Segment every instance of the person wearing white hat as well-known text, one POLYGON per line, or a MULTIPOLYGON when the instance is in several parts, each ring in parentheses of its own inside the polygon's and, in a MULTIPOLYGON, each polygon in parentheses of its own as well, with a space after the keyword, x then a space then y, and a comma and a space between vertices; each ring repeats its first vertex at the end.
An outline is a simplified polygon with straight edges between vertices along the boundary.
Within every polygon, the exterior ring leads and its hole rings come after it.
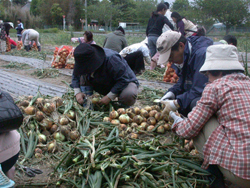
MULTIPOLYGON (((243 188, 250 187, 250 114, 250 78, 243 74, 244 68, 238 60, 237 49, 234 45, 224 45, 213 45, 207 48, 206 58, 204 65, 200 68, 200 72, 208 76, 208 83, 205 88, 200 99, 197 104, 188 115, 188 118, 183 119, 177 115, 172 110, 169 114, 174 120, 172 129, 178 136, 194 140, 194 145, 203 159, 202 168, 209 169, 213 174, 214 169, 218 168, 226 179, 234 184, 243 188)), ((221 184, 215 187, 225 187, 221 184)))
POLYGON ((157 43, 157 49, 160 54, 158 62, 159 64, 163 64, 169 61, 179 66, 181 70, 178 76, 179 76, 178 82, 169 89, 161 99, 162 103, 164 103, 166 107, 164 113, 168 114, 170 110, 174 111, 178 109, 178 110, 182 115, 186 116, 191 110, 196 103, 196 101, 200 99, 203 90, 207 81, 207 78, 199 72, 199 70, 203 64, 205 60, 206 51, 207 47, 213 44, 212 39, 204 36, 193 36, 186 38, 178 32, 169 30, 164 33, 158 38, 157 43))

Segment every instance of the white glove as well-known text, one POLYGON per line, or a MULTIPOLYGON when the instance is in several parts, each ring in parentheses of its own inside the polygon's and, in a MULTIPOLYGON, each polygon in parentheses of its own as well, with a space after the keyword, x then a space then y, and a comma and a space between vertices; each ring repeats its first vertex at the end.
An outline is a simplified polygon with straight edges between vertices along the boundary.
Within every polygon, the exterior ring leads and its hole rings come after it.
POLYGON ((170 91, 166 93, 161 99, 161 101, 162 101, 169 99, 175 99, 175 96, 173 92, 170 91))
POLYGON ((174 121, 173 125, 172 123, 172 129, 174 125, 184 120, 183 119, 183 118, 180 117, 176 115, 176 113, 172 111, 169 112, 169 116, 171 116, 174 121))
POLYGON ((162 113, 165 114, 169 114, 170 111, 176 111, 179 107, 174 104, 178 102, 175 100, 165 100, 160 102, 165 105, 164 109, 162 113))

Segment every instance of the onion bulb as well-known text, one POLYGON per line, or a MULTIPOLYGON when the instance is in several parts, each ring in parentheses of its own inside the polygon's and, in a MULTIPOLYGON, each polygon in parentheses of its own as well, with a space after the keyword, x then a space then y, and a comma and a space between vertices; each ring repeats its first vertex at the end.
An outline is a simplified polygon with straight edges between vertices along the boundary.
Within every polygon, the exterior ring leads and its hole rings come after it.
POLYGON ((124 124, 120 124, 119 129, 125 131, 127 128, 128 127, 124 124))
POLYGON ((36 126, 34 125, 36 124, 30 123, 29 122, 28 126, 30 130, 35 129, 36 126))
POLYGON ((70 130, 71 132, 70 127, 71 126, 65 125, 67 126, 61 126, 60 128, 60 132, 66 137, 68 137, 70 134, 70 130))
POLYGON ((135 114, 138 115, 139 115, 141 111, 139 107, 134 107, 135 114))
POLYGON ((21 106, 26 107, 29 105, 29 101, 25 100, 23 101, 22 101, 17 105, 21 106))
POLYGON ((51 135, 52 134, 57 131, 58 127, 56 124, 53 124, 49 131, 50 131, 51 135))
POLYGON ((49 144, 48 142, 47 148, 49 153, 53 153, 57 151, 57 145, 55 139, 53 142, 52 140, 49 144))
POLYGON ((152 132, 155 127, 153 126, 155 125, 149 125, 147 128, 148 133, 149 132, 152 132))
POLYGON ((111 119, 115 119, 118 118, 119 115, 118 112, 113 110, 113 111, 110 112, 109 116, 111 119))
POLYGON ((152 107, 148 106, 146 106, 143 108, 149 112, 152 110, 152 107))
POLYGON ((119 120, 122 124, 126 124, 129 123, 130 119, 130 117, 126 114, 122 114, 121 116, 120 114, 119 120))
POLYGON ((135 115, 135 113, 129 112, 127 112, 127 115, 131 118, 133 118, 135 115))
POLYGON ((51 129, 51 128, 53 124, 53 123, 50 119, 47 118, 43 119, 40 123, 40 125, 44 128, 48 130, 51 129))
POLYGON ((39 105, 43 105, 44 103, 44 98, 40 98, 42 97, 38 98, 37 98, 35 102, 35 104, 39 105))
POLYGON ((157 128, 156 132, 162 134, 166 133, 165 132, 165 130, 163 126, 161 125, 157 128))
POLYGON ((138 133, 141 134, 144 132, 141 132, 146 130, 145 126, 140 125, 138 128, 139 132, 138 130, 138 133))
POLYGON ((148 123, 146 122, 142 122, 140 125, 140 126, 145 128, 145 130, 148 126, 148 123))
POLYGON ((138 134, 134 133, 131 133, 130 138, 134 139, 138 139, 138 134))
POLYGON ((138 124, 134 122, 132 123, 131 124, 131 128, 137 128, 138 126, 138 124))
POLYGON ((152 106, 153 111, 154 110, 157 110, 159 113, 161 110, 161 109, 159 105, 156 105, 152 106))
POLYGON ((157 112, 154 117, 155 117, 156 120, 159 121, 163 119, 161 112, 157 112))
POLYGON ((54 135, 54 139, 58 141, 64 141, 65 140, 65 136, 61 133, 60 132, 56 132, 54 135))
POLYGON ((131 127, 127 127, 126 133, 131 133, 132 132, 132 128, 131 127))
POLYGON ((44 115, 43 112, 39 111, 37 111, 36 114, 36 118, 35 119, 40 122, 41 121, 44 119, 44 115))
POLYGON ((39 153, 42 154, 43 153, 42 149, 38 148, 35 148, 34 152, 35 150, 35 153, 39 153))
POLYGON ((44 135, 47 137, 51 135, 49 131, 47 130, 43 130, 42 133, 44 135))
POLYGON ((55 102, 57 108, 63 105, 63 99, 60 97, 55 97, 51 100, 54 102, 55 102))
POLYGON ((97 104, 100 100, 100 98, 98 97, 94 97, 92 99, 91 98, 92 104, 97 104))
POLYGON ((112 119, 114 120, 111 120, 111 124, 118 125, 120 124, 120 121, 116 119, 112 119))
POLYGON ((62 125, 66 125, 70 122, 69 121, 66 117, 62 116, 59 120, 59 123, 62 125))
POLYGON ((111 118, 109 117, 104 117, 103 120, 103 122, 111 122, 111 118))
POLYGON ((156 119, 154 117, 150 117, 147 119, 147 123, 150 125, 155 125, 156 123, 156 119))
POLYGON ((36 110, 35 111, 35 107, 31 106, 27 106, 29 107, 25 108, 24 112, 29 115, 34 115, 36 110))
POLYGON ((74 120, 76 116, 75 117, 75 112, 73 110, 69 110, 66 114, 66 116, 70 118, 72 120, 74 120))
POLYGON ((143 119, 140 115, 136 115, 135 117, 134 115, 133 122, 134 122, 138 124, 138 125, 142 123, 143 119))
POLYGON ((170 124, 166 123, 163 125, 165 130, 168 131, 172 130, 171 129, 171 128, 170 124))
POLYGON ((121 108, 117 109, 117 111, 119 115, 124 114, 126 114, 126 110, 124 108, 121 108))
POLYGON ((135 112, 134 108, 128 108, 127 110, 126 108, 126 113, 131 113, 135 114, 135 112))
POLYGON ((142 114, 140 115, 146 118, 150 117, 149 116, 149 114, 147 110, 143 109, 142 109, 140 114, 142 114))
POLYGON ((31 95, 26 98, 30 101, 33 99, 33 96, 31 95))
POLYGON ((48 114, 52 113, 55 109, 55 104, 53 103, 45 103, 45 105, 43 107, 43 112, 48 114))
POLYGON ((41 158, 43 155, 40 153, 35 153, 35 158, 41 158))
POLYGON ((78 139, 80 137, 80 133, 76 130, 72 131, 70 133, 70 139, 74 141, 78 139))
POLYGON ((46 136, 43 134, 38 134, 38 142, 41 143, 45 144, 47 139, 46 140, 46 136))
POLYGON ((151 117, 155 117, 156 113, 159 113, 155 110, 151 110, 149 113, 150 118, 151 117))

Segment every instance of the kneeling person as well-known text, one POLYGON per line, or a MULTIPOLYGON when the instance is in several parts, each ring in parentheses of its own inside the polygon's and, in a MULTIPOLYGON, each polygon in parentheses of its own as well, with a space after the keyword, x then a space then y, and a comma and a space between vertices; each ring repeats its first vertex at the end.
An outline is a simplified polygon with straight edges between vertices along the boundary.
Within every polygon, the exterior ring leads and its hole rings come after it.
POLYGON ((105 96, 98 103, 106 105, 112 100, 113 100, 118 96, 118 100, 122 105, 129 106, 133 105, 136 101, 138 90, 139 83, 134 73, 123 58, 116 52, 112 50, 98 46, 98 45, 82 43, 75 48, 74 55, 75 61, 75 65, 72 78, 72 83, 71 85, 74 89, 76 98, 79 104, 83 104, 86 94, 81 91, 79 86, 92 86, 93 90, 105 96))

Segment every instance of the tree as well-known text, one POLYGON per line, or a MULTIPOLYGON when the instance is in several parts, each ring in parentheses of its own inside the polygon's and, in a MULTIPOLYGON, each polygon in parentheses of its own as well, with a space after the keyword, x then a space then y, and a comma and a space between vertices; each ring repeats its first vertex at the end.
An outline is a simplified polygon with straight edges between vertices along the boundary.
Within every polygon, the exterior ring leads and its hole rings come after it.
POLYGON ((152 0, 140 1, 137 0, 136 3, 136 19, 138 23, 139 21, 140 25, 142 25, 146 26, 148 23, 148 21, 150 17, 152 12, 156 10, 156 2, 152 0))
POLYGON ((173 3, 172 10, 177 12, 179 13, 188 11, 190 9, 190 5, 188 0, 177 0, 173 3))
POLYGON ((33 0, 31 2, 30 9, 31 15, 32 13, 35 17, 36 16, 40 15, 40 12, 41 0, 33 0))
POLYGON ((226 26, 226 34, 228 34, 231 27, 239 25, 243 23, 249 18, 248 7, 249 1, 247 0, 195 0, 195 4, 196 8, 201 10, 206 17, 211 17, 218 21, 222 23, 226 26))
POLYGON ((62 9, 58 3, 54 3, 51 8, 50 10, 52 18, 52 24, 56 24, 54 25, 58 24, 58 25, 62 22, 62 18, 63 14, 62 9))
POLYGON ((24 5, 29 1, 27 0, 12 0, 12 3, 19 5, 24 5))

